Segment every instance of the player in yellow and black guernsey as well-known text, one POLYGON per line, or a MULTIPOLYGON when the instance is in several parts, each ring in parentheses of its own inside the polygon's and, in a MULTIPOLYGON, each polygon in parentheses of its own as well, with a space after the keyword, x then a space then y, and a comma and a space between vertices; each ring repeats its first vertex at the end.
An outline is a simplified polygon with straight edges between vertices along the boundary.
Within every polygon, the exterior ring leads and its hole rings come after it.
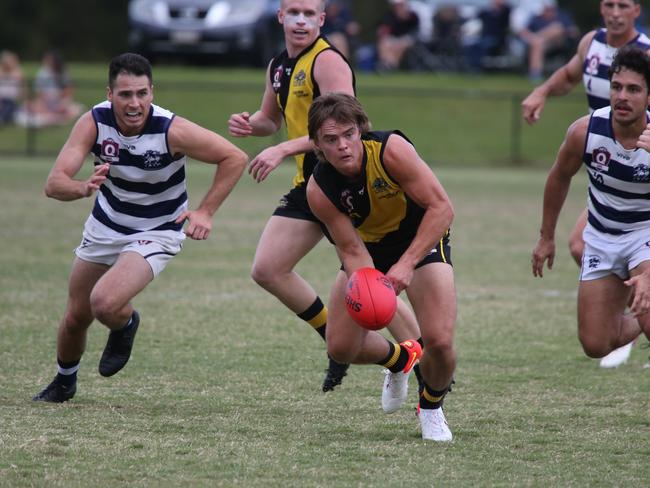
MULTIPOLYGON (((323 238, 323 228, 309 208, 304 188, 316 162, 307 131, 307 114, 312 101, 323 94, 336 91, 354 95, 354 74, 346 59, 319 34, 324 20, 324 2, 320 0, 283 0, 278 15, 279 22, 283 25, 286 49, 269 63, 266 85, 260 109, 251 116, 247 111, 231 115, 229 122, 230 133, 238 137, 271 135, 280 129, 283 119, 287 125, 288 139, 263 151, 250 161, 249 172, 257 182, 263 181, 286 157, 295 156, 298 169, 293 179, 293 187, 281 200, 267 224, 258 243, 251 276, 257 283, 275 296, 300 318, 309 324, 325 339, 327 319, 327 309, 310 284, 294 271, 295 266, 323 238)), ((415 319, 407 305, 398 300, 398 320, 389 329, 398 340, 419 336, 415 319)), ((324 391, 330 391, 341 382, 349 366, 330 359, 322 387, 324 391)))
MULTIPOLYGON (((228 122, 230 134, 237 137, 266 136, 276 133, 285 121, 289 139, 267 148, 250 161, 249 172, 257 182, 262 182, 286 157, 295 156, 298 169, 293 179, 293 187, 281 200, 279 205, 268 221, 258 244, 252 270, 253 279, 309 325, 325 339, 327 310, 311 285, 294 271, 295 266, 323 237, 322 227, 308 208, 305 193, 305 184, 316 161, 307 134, 307 113, 313 99, 324 93, 339 91, 354 95, 354 74, 347 60, 319 34, 324 21, 324 0, 282 0, 277 19, 283 25, 286 49, 269 63, 265 89, 260 109, 254 113, 244 112, 232 114, 228 122)), ((325 392, 340 384, 349 366, 330 360, 323 386, 325 392)))
POLYGON ((398 293, 405 290, 419 323, 424 348, 420 363, 420 372, 424 380, 419 400, 419 417, 424 440, 451 441, 452 436, 441 407, 451 384, 456 362, 453 340, 456 315, 456 299, 453 270, 449 258, 449 230, 453 217, 453 207, 443 187, 406 137, 399 132, 369 132, 368 118, 357 99, 342 93, 331 93, 314 100, 308 115, 309 135, 322 161, 318 163, 307 186, 308 201, 313 212, 327 227, 343 265, 330 292, 327 344, 329 354, 339 362, 383 365, 393 372, 397 369, 393 362, 402 360, 395 352, 397 345, 386 340, 381 334, 357 326, 345 310, 344 297, 348 276, 362 267, 376 267, 384 272, 398 293))

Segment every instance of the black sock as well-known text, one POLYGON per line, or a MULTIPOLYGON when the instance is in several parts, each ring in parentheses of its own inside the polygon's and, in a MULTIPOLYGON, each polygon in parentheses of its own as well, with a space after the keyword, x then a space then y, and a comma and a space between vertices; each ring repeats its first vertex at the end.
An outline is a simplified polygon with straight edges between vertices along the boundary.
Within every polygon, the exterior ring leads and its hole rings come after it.
POLYGON ((382 360, 376 363, 374 363, 386 368, 390 371, 394 373, 402 371, 406 365, 409 359, 409 352, 398 344, 387 341, 389 345, 389 351, 386 357, 382 360))
POLYGON ((433 390, 424 383, 424 388, 420 396, 419 405, 421 409, 436 409, 442 407, 444 400, 444 398, 449 391, 451 391, 451 386, 453 383, 453 379, 449 386, 448 386, 442 390, 433 390))
POLYGON ((56 376, 55 381, 66 386, 70 386, 77 382, 77 372, 79 368, 80 363, 80 359, 73 361, 67 363, 63 362, 57 358, 58 371, 56 376))
POLYGON ((323 340, 325 340, 327 316, 327 310, 319 297, 317 297, 315 301, 304 311, 296 315, 300 318, 310 324, 315 331, 320 335, 323 340))

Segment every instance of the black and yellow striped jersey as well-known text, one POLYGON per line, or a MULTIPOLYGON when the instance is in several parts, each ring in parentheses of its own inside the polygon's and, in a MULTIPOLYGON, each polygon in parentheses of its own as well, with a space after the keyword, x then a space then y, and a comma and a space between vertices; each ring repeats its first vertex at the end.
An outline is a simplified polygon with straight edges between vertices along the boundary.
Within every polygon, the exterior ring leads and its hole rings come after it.
MULTIPOLYGON (((308 135, 308 112, 313 100, 320 95, 320 89, 313 76, 313 71, 316 58, 322 52, 326 50, 336 50, 324 37, 318 37, 313 43, 294 58, 290 58, 286 49, 272 60, 269 73, 272 87, 276 95, 276 100, 285 120, 288 138, 293 139, 308 135)), ((311 153, 296 155, 297 172, 293 180, 293 186, 299 186, 304 185, 317 162, 316 154, 311 153)), ((355 82, 354 73, 350 66, 354 86, 355 82)), ((345 57, 341 55, 344 60, 349 64, 345 57)))
POLYGON ((416 234, 425 210, 408 197, 398 183, 393 180, 383 164, 383 154, 386 142, 391 134, 409 140, 401 131, 390 131, 384 132, 374 131, 361 136, 364 150, 360 177, 352 180, 337 172, 333 166, 326 162, 319 162, 312 173, 315 181, 334 206, 349 217, 365 243, 392 245, 411 241, 416 234))

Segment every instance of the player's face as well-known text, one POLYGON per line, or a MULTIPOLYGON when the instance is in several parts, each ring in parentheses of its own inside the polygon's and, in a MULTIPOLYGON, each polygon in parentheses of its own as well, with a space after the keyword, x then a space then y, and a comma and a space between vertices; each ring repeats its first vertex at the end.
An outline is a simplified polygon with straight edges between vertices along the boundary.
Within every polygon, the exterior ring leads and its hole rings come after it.
POLYGON ((626 35, 634 32, 634 25, 637 18, 640 14, 640 5, 631 0, 601 0, 600 9, 603 20, 608 32, 614 35, 626 35))
POLYGON ((144 75, 138 76, 127 74, 119 74, 116 79, 113 86, 108 88, 108 100, 113 104, 113 110, 120 132, 127 136, 138 135, 143 129, 150 111, 153 98, 153 87, 150 82, 148 77, 144 75))
POLYGON ((326 160, 340 173, 349 177, 355 177, 360 175, 361 171, 361 164, 363 156, 363 146, 359 129, 355 124, 349 123, 340 123, 332 119, 327 119, 322 125, 317 132, 318 135, 316 143, 317 148, 322 152, 326 160))
POLYGON ((323 24, 325 16, 322 6, 322 0, 284 0, 278 13, 279 22, 283 25, 286 43, 288 51, 297 50, 301 50, 307 47, 317 38, 320 33, 320 28, 323 24))
POLYGON ((610 101, 615 121, 624 126, 632 125, 641 119, 646 120, 646 112, 650 99, 647 85, 644 77, 637 72, 622 68, 620 72, 613 74, 610 85, 610 101))

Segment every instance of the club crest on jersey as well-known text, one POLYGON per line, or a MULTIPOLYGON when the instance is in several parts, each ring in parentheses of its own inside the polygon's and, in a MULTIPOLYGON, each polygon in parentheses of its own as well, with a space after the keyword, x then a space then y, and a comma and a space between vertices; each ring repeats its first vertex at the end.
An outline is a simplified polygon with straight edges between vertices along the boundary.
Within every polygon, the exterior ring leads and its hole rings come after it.
POLYGON ((278 92, 281 86, 282 75, 283 71, 283 67, 279 65, 274 71, 272 81, 272 87, 275 92, 278 92))
POLYGON ((101 154, 100 158, 106 162, 115 162, 119 160, 119 143, 115 141, 111 138, 109 138, 102 141, 101 146, 101 154))
POLYGON ((153 150, 147 150, 143 155, 143 169, 148 170, 152 170, 159 169, 162 165, 161 157, 161 153, 157 151, 153 150))
POLYGON ((650 166, 644 164, 640 164, 635 166, 633 170, 633 180, 643 182, 650 180, 650 166))
POLYGON ((295 76, 293 80, 293 86, 304 86, 306 82, 306 75, 305 71, 301 69, 295 76))
POLYGON ((591 269, 596 269, 600 265, 601 259, 599 256, 594 255, 590 255, 589 257, 588 255, 588 268, 591 269))
POLYGON ((592 167, 600 171, 608 171, 611 154, 607 149, 603 147, 598 148, 593 150, 592 155, 592 167))
POLYGON ((596 75, 598 74, 598 70, 600 63, 600 58, 597 54, 593 54, 587 61, 585 70, 588 75, 596 75))
POLYGON ((389 187, 388 183, 382 178, 380 177, 374 180, 372 184, 372 188, 375 193, 383 193, 389 191, 389 187))

